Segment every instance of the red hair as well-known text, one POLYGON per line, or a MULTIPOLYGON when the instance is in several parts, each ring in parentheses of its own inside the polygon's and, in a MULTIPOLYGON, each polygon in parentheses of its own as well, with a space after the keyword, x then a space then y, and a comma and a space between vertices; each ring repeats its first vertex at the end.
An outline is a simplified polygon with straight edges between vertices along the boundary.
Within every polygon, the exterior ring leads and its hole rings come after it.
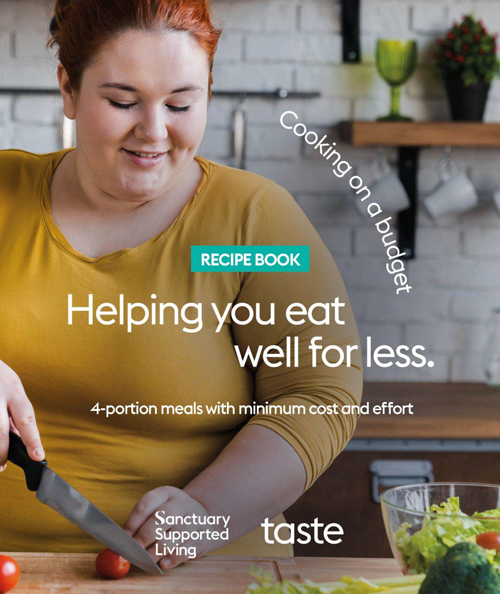
POLYGON ((138 29, 149 31, 175 30, 188 32, 206 53, 208 58, 210 76, 209 83, 209 98, 211 93, 213 61, 221 31, 212 25, 210 6, 206 0, 56 0, 49 47, 58 45, 58 57, 67 72, 71 86, 75 91, 79 90, 85 68, 89 66, 104 44, 125 30, 138 29))

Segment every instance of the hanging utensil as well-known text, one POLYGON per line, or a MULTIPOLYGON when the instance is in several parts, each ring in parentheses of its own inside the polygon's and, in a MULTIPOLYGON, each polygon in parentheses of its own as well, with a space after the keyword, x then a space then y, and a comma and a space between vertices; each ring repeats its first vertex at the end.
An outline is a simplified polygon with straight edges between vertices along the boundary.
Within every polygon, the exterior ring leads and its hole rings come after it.
POLYGON ((246 132, 246 113, 243 106, 245 95, 242 95, 238 106, 234 113, 233 122, 233 166, 240 169, 245 169, 245 160, 246 156, 245 154, 246 132))

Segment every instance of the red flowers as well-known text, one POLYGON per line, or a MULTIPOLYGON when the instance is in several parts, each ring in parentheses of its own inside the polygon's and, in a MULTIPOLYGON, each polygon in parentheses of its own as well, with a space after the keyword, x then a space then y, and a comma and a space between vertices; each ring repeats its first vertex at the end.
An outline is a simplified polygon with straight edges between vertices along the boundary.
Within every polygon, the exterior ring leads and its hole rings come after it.
POLYGON ((472 14, 463 15, 462 21, 455 22, 452 27, 436 40, 435 48, 438 66, 445 78, 453 78, 460 77, 466 86, 471 85, 483 80, 489 82, 500 75, 500 61, 497 56, 498 36, 489 34, 483 22, 475 19, 472 14))

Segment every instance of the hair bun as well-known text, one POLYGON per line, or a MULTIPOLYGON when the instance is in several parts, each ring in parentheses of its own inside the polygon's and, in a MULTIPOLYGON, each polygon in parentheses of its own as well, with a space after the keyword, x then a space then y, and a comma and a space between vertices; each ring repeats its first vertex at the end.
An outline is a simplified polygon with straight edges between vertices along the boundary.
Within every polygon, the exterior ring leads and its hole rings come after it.
POLYGON ((62 0, 58 0, 54 7, 54 13, 52 18, 50 22, 49 29, 52 36, 61 29, 61 23, 62 19, 61 16, 65 10, 64 2, 62 0))
POLYGON ((57 26, 57 22, 55 16, 53 16, 50 22, 49 29, 51 35, 54 35, 56 31, 57 26))

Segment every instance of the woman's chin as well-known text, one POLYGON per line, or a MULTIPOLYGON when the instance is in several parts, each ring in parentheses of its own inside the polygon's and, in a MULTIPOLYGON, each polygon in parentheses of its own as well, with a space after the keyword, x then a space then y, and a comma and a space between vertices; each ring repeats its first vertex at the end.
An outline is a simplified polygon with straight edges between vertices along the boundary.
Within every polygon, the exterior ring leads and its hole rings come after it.
POLYGON ((117 182, 115 186, 116 190, 111 192, 112 195, 121 196, 128 199, 137 199, 146 198, 149 196, 155 196, 162 193, 162 191, 168 184, 168 176, 164 175, 158 175, 159 172, 147 174, 143 172, 130 174, 130 172, 123 172, 123 175, 118 176, 117 182))
POLYGON ((139 183, 128 183, 119 185, 116 192, 113 192, 113 195, 122 197, 122 200, 144 202, 153 199, 162 193, 161 188, 165 186, 164 182, 160 184, 158 183, 149 184, 139 183))

